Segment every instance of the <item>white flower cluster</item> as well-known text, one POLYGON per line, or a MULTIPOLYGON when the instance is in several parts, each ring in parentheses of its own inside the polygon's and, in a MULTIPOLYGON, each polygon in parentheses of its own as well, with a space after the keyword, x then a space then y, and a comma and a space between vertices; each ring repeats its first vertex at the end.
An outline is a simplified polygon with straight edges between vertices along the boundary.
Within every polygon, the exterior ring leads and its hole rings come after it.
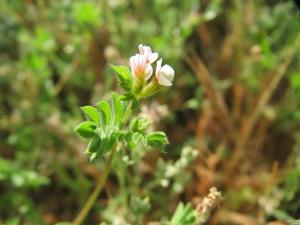
POLYGON ((158 59, 158 53, 152 52, 151 47, 140 44, 139 47, 139 53, 131 57, 130 58, 130 65, 131 71, 133 75, 134 76, 139 79, 145 79, 146 81, 150 79, 153 73, 153 69, 152 64, 157 60, 155 73, 155 78, 157 81, 159 85, 168 86, 172 86, 172 82, 174 78, 175 73, 173 68, 170 66, 166 64, 162 66, 162 59, 158 59))

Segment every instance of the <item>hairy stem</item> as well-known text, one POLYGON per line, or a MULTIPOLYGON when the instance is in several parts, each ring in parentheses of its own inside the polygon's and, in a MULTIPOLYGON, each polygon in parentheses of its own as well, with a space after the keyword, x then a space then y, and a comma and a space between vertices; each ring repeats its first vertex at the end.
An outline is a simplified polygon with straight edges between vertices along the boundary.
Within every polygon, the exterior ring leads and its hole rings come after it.
POLYGON ((86 217, 97 199, 103 188, 106 182, 110 171, 113 158, 114 155, 116 151, 116 148, 113 148, 113 149, 110 153, 109 157, 105 165, 105 166, 102 177, 99 180, 96 186, 96 187, 92 193, 89 197, 86 203, 79 213, 72 224, 77 225, 83 224, 82 223, 86 217))

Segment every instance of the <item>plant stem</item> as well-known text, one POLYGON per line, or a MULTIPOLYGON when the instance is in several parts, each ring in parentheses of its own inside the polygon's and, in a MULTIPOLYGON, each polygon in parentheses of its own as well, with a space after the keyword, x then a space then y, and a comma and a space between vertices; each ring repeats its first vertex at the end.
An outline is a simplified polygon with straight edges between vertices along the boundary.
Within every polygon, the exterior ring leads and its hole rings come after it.
POLYGON ((111 167, 113 157, 116 151, 116 146, 111 152, 109 156, 108 161, 106 162, 102 177, 99 180, 96 186, 96 187, 92 193, 89 197, 86 203, 79 213, 75 219, 73 223, 73 225, 78 225, 82 224, 82 223, 86 217, 97 199, 103 188, 107 180, 111 167))
MULTIPOLYGON (((106 183, 111 167, 112 161, 117 148, 118 147, 114 147, 110 153, 109 157, 105 165, 102 177, 99 180, 94 190, 90 196, 89 197, 86 203, 79 213, 75 219, 73 223, 73 225, 81 225, 84 220, 88 214, 98 197, 106 183)), ((126 108, 126 110, 124 116, 123 125, 125 125, 129 117, 131 110, 132 102, 129 102, 129 103, 126 108)))

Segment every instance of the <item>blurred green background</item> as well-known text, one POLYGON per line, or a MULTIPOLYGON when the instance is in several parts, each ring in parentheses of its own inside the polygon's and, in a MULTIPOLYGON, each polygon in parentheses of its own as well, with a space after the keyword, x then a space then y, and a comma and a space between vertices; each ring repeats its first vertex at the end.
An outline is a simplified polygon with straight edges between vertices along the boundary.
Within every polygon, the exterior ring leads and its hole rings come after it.
POLYGON ((64 220, 72 220, 89 195, 102 167, 102 162, 91 164, 83 153, 86 143, 74 134, 73 128, 83 118, 79 107, 105 99, 110 90, 119 91, 110 65, 128 65, 128 58, 135 53, 139 43, 148 44, 164 58, 164 62, 174 66, 176 74, 174 87, 143 104, 141 113, 154 121, 154 126, 166 131, 171 142, 165 153, 147 152, 142 154, 134 153, 132 157, 139 165, 133 168, 128 163, 115 165, 111 178, 86 224, 97 224, 104 219, 110 224, 147 224, 170 216, 179 201, 197 203, 208 191, 210 187, 217 186, 225 196, 224 202, 214 214, 208 224, 266 224, 270 221, 292 221, 300 217, 300 47, 300 21, 299 12, 294 1, 264 0, 185 0, 1 0, 0 5, 0 191, 0 223, 6 225, 30 224, 35 225, 52 224, 64 220), (175 175, 169 176, 165 173, 171 165, 178 169, 175 175), (191 154, 189 148, 196 150, 198 156, 191 154))

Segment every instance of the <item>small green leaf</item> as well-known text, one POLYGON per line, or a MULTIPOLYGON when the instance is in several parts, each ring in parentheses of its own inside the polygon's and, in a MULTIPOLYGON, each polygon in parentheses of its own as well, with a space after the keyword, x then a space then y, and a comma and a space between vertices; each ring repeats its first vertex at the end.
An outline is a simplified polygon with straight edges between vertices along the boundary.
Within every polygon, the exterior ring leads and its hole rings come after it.
POLYGON ((95 107, 91 106, 85 106, 81 107, 81 109, 90 121, 95 122, 97 124, 99 124, 100 120, 99 122, 100 118, 99 117, 99 113, 95 107))
POLYGON ((107 132, 103 130, 103 132, 102 130, 100 135, 101 139, 101 143, 99 149, 97 151, 97 158, 100 157, 105 154, 108 148, 109 140, 108 132, 107 132))
POLYGON ((196 212, 193 208, 190 203, 184 206, 184 204, 180 202, 171 220, 171 224, 174 225, 194 225, 196 221, 196 212))
POLYGON ((88 121, 86 121, 81 123, 74 129, 76 133, 77 133, 81 136, 85 138, 92 138, 95 134, 95 130, 97 126, 94 122, 88 121))
POLYGON ((122 119, 123 113, 123 107, 119 97, 116 93, 112 93, 113 98, 112 103, 112 108, 114 116, 114 121, 113 121, 115 125, 119 125, 122 119))
POLYGON ((98 107, 101 113, 102 117, 102 121, 104 124, 105 125, 109 125, 111 120, 111 116, 112 112, 111 113, 111 108, 108 102, 104 101, 101 101, 97 103, 97 107, 98 107))
POLYGON ((131 122, 130 123, 130 127, 133 132, 138 132, 142 133, 146 131, 145 130, 149 127, 151 123, 148 119, 144 118, 133 118, 131 122))
POLYGON ((163 132, 156 132, 146 135, 146 140, 148 145, 155 148, 162 149, 164 148, 167 143, 168 145, 168 140, 166 134, 163 132))
POLYGON ((143 137, 144 136, 140 133, 137 132, 133 133, 132 137, 131 137, 133 142, 136 144, 140 143, 143 137))
POLYGON ((121 141, 128 142, 130 140, 131 136, 132 133, 130 132, 123 131, 119 131, 118 134, 118 140, 121 141))
POLYGON ((130 69, 126 66, 111 66, 114 71, 116 72, 119 82, 120 86, 125 90, 130 91, 132 87, 132 75, 130 69))
POLYGON ((113 132, 112 132, 109 138, 109 140, 107 146, 107 150, 108 150, 112 149, 115 144, 117 140, 117 135, 118 137, 117 133, 113 132))
POLYGON ((100 149, 101 143, 101 138, 98 136, 94 136, 90 141, 86 150, 87 153, 92 153, 96 152, 100 149))

